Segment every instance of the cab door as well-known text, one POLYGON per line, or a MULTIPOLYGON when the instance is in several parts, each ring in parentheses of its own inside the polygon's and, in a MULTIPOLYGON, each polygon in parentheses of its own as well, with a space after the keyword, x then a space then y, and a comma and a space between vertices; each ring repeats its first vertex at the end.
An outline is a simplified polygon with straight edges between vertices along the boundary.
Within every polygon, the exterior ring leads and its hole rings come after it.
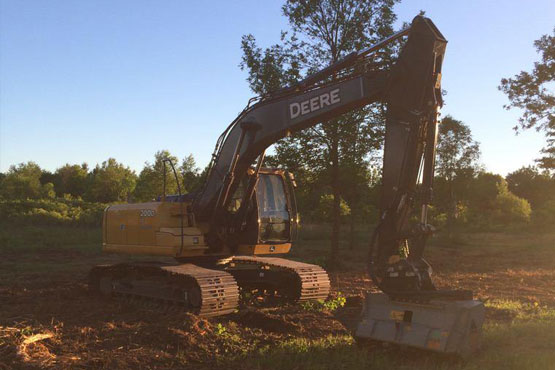
POLYGON ((258 223, 259 227, 258 238, 260 243, 285 243, 291 241, 291 222, 290 207, 283 177, 279 174, 260 174, 256 189, 256 193, 258 213, 258 223))

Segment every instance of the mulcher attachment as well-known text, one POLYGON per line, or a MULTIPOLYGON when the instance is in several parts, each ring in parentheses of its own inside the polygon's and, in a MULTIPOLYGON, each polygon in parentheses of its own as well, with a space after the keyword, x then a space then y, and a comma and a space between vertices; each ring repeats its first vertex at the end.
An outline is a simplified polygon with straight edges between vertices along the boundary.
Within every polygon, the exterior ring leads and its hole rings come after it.
POLYGON ((450 300, 432 299, 425 303, 418 303, 394 301, 385 294, 381 293, 366 293, 361 320, 356 330, 355 337, 359 340, 366 339, 387 342, 440 352, 453 353, 465 357, 474 352, 478 349, 485 312, 483 303, 477 300, 450 300))

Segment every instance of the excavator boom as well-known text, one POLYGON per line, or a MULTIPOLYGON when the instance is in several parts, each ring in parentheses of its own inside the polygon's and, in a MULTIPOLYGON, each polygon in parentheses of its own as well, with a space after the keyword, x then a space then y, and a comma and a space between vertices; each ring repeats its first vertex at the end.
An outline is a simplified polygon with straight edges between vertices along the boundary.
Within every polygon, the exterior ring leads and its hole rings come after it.
MULTIPOLYGON (((447 41, 428 18, 417 16, 408 28, 365 50, 349 54, 345 58, 290 87, 271 93, 243 111, 222 135, 216 147, 214 158, 203 189, 196 195, 192 208, 197 220, 209 223, 208 242, 215 252, 231 240, 228 230, 239 230, 227 224, 227 210, 231 197, 247 174, 254 161, 262 155, 267 147, 286 136, 375 102, 383 102, 387 107, 381 202, 381 220, 372 243, 369 268, 372 277, 382 290, 388 293, 413 295, 415 291, 432 290, 429 265, 421 259, 426 239, 431 229, 426 220, 426 208, 430 201, 434 166, 438 109, 442 105, 441 86, 441 68, 447 41), (392 68, 383 70, 372 68, 372 53, 386 46, 391 42, 407 34, 408 38, 392 68), (407 230, 407 221, 416 201, 418 178, 422 170, 424 180, 421 224, 414 230, 407 230), (395 277, 388 272, 400 249, 411 238, 414 246, 411 257, 393 267, 408 270, 412 276, 395 277)), ((241 224, 241 220, 235 220, 234 225, 241 224)))

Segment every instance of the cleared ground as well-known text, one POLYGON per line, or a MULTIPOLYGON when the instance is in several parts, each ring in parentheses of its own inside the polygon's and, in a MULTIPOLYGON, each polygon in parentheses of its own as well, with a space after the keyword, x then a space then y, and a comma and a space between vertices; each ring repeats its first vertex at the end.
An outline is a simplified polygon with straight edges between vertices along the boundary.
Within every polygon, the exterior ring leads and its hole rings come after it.
MULTIPOLYGON (((474 234, 461 236, 456 245, 434 241, 427 254, 436 271, 435 280, 438 285, 471 289, 487 304, 487 315, 483 351, 466 361, 420 351, 380 345, 357 346, 350 332, 360 310, 360 297, 365 290, 372 290, 373 286, 364 273, 364 244, 350 252, 346 245, 341 250, 341 268, 331 274, 335 298, 340 293, 347 298, 346 306, 333 311, 321 306, 285 306, 274 308, 242 308, 232 315, 209 320, 177 312, 163 312, 155 308, 91 296, 86 289, 86 275, 91 266, 100 263, 122 261, 121 257, 100 255, 100 230, 47 227, 20 227, 0 225, 0 368, 156 368, 295 369, 555 369, 555 235, 513 234, 474 234)), ((292 258, 322 264, 329 245, 322 233, 305 233, 305 238, 296 249, 292 258)))

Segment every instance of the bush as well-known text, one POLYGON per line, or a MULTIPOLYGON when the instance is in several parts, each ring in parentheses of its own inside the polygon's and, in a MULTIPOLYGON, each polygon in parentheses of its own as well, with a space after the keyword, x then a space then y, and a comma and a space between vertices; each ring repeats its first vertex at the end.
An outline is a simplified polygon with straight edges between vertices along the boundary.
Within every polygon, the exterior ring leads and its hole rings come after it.
POLYGON ((526 223, 530 221, 531 207, 528 201, 515 195, 507 190, 508 191, 500 191, 494 202, 494 208, 490 217, 494 224, 510 225, 526 223))
POLYGON ((531 207, 529 202, 525 199, 519 197, 509 191, 507 183, 502 177, 496 175, 486 174, 481 174, 475 182, 475 186, 472 190, 472 198, 469 209, 471 214, 468 219, 472 222, 468 225, 474 229, 487 230, 496 230, 511 227, 519 227, 524 226, 529 223, 531 215, 531 207))
POLYGON ((103 213, 106 204, 86 202, 80 199, 73 199, 67 198, 47 199, 5 200, 0 200, 0 222, 8 222, 27 225, 56 225, 79 226, 101 226, 103 213))
POLYGON ((333 312, 339 308, 345 306, 346 300, 345 296, 340 292, 338 292, 336 298, 331 298, 327 300, 307 301, 301 303, 301 307, 305 310, 310 311, 329 311, 333 312))

